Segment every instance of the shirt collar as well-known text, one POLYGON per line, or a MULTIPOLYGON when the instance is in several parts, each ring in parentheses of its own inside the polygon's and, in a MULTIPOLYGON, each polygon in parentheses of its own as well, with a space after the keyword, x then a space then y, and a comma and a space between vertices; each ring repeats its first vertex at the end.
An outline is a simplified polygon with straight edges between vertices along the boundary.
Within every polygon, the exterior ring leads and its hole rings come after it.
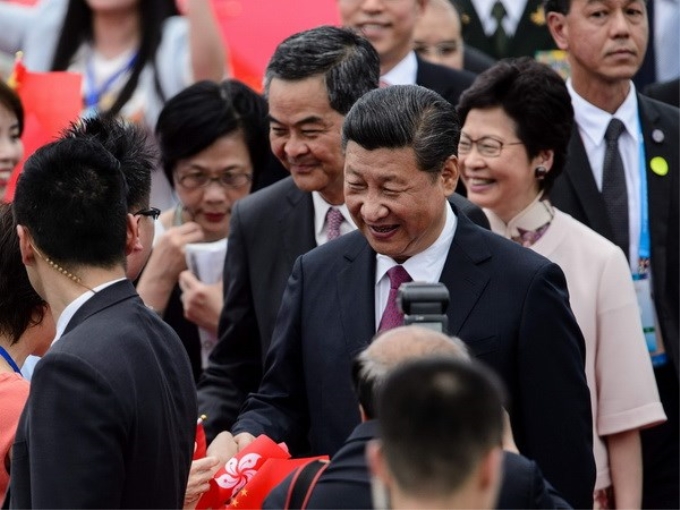
POLYGON ((390 85, 415 85, 418 65, 415 53, 412 51, 407 54, 405 58, 389 71, 380 78, 390 85))
POLYGON ((313 190, 312 195, 314 211, 315 236, 323 232, 325 224, 326 214, 331 207, 338 209, 342 214, 345 221, 346 221, 355 228, 354 222, 352 220, 347 207, 344 203, 340 205, 331 205, 323 198, 319 192, 313 190))
POLYGON ((613 115, 588 102, 575 91, 570 78, 567 82, 567 87, 572 99, 575 120, 581 133, 588 137, 594 146, 604 143, 604 135, 611 119, 616 118, 622 121, 625 127, 625 131, 637 142, 639 142, 638 115, 638 106, 635 86, 631 80, 629 93, 622 104, 613 115))
MULTIPOLYGON (((430 282, 438 280, 441 273, 439 270, 434 276, 432 268, 443 267, 452 241, 454 236, 457 224, 457 218, 447 200, 446 205, 446 217, 445 224, 439 236, 435 242, 423 251, 407 259, 402 265, 410 275, 413 281, 430 282)), ((375 283, 377 284, 386 275, 387 271, 398 264, 393 258, 380 254, 376 254, 376 264, 375 283)))
POLYGON ((485 208, 484 211, 489 220, 492 231, 510 239, 518 237, 522 234, 519 229, 526 231, 535 231, 546 224, 551 222, 554 216, 554 210, 548 200, 542 200, 544 193, 540 193, 529 206, 514 217, 506 224, 492 211, 485 208))
POLYGON ((120 278, 102 284, 86 291, 66 306, 59 317, 56 326, 56 333, 52 345, 60 339, 64 332, 68 324, 78 310, 92 297, 98 292, 118 282, 125 280, 125 278, 120 278))

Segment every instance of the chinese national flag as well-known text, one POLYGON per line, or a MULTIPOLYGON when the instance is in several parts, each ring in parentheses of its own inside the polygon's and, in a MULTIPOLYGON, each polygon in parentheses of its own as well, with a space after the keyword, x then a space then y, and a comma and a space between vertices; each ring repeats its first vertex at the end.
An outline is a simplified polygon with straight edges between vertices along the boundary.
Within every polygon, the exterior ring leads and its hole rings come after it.
POLYGON ((192 460, 196 460, 200 459, 205 458, 207 454, 207 450, 206 437, 203 422, 206 417, 202 416, 198 418, 196 430, 195 447, 193 458, 192 460))
POLYGON ((78 119, 82 109, 81 85, 82 79, 81 74, 66 72, 57 72, 37 73, 26 70, 19 57, 8 83, 15 89, 21 100, 24 110, 24 131, 22 137, 24 148, 24 159, 17 167, 13 173, 5 194, 5 200, 9 202, 13 199, 16 182, 26 159, 41 146, 52 141, 73 121, 78 119))

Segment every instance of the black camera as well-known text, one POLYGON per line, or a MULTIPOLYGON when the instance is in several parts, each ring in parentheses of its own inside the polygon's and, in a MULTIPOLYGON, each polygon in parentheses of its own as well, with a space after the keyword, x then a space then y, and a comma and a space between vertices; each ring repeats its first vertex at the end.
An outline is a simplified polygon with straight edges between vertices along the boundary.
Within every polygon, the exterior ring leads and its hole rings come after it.
POLYGON ((448 334, 448 319, 445 313, 449 303, 449 292, 445 285, 441 283, 408 282, 401 285, 398 292, 397 303, 404 316, 404 325, 415 324, 448 334))

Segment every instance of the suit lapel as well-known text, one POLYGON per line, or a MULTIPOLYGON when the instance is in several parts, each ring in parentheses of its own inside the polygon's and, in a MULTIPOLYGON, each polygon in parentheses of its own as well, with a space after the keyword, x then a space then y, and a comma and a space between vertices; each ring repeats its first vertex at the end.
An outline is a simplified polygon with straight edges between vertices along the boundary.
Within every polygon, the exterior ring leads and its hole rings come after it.
POLYGON ((458 335, 465 322, 488 283, 490 275, 479 265, 484 261, 490 258, 491 254, 479 230, 469 219, 456 211, 458 218, 458 223, 452 244, 444 266, 440 280, 448 288, 450 296, 450 302, 447 312, 449 323, 449 333, 458 335))
POLYGON ((574 124, 568 149, 569 159, 564 175, 574 189, 577 198, 585 214, 589 226, 593 229, 609 239, 613 239, 613 232, 601 194, 598 190, 588 158, 576 124, 574 124))
POLYGON ((314 208, 311 193, 304 192, 295 186, 291 179, 292 186, 287 194, 286 207, 280 214, 279 225, 282 252, 287 265, 286 267, 292 267, 298 256, 316 247, 314 228, 314 208))
POLYGON ((336 276, 337 294, 340 305, 342 327, 344 331, 343 336, 347 344, 348 354, 352 357, 365 348, 376 331, 375 322, 375 269, 376 265, 375 254, 362 234, 357 231, 346 235, 353 237, 353 242, 347 247, 339 270, 336 276))

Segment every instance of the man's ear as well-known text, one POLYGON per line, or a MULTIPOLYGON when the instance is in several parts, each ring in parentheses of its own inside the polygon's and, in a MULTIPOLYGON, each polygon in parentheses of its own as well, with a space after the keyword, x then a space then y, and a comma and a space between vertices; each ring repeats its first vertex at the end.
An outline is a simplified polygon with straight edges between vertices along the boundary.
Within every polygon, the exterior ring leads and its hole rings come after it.
POLYGON ((35 265, 35 250, 32 242, 34 242, 30 233, 23 225, 16 225, 17 233, 19 240, 19 245, 22 261, 25 266, 35 265))
POLYGON ((452 154, 445 162, 440 176, 444 191, 446 197, 450 196, 455 192, 460 174, 460 169, 458 157, 452 154))
POLYGON ((557 46, 561 50, 568 51, 569 47, 568 42, 568 27, 566 23, 566 15, 556 12, 549 12, 546 19, 549 30, 557 46))
POLYGON ((133 253, 141 251, 143 249, 139 234, 139 223, 140 217, 139 217, 129 213, 127 215, 126 252, 126 257, 133 253))

